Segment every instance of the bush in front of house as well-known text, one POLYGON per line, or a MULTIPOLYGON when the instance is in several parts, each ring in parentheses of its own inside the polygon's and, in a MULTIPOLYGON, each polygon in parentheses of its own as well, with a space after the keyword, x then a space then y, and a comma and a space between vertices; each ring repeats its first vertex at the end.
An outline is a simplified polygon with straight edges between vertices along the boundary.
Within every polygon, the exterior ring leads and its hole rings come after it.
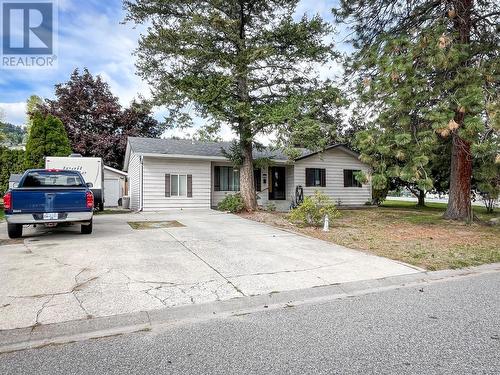
POLYGON ((242 211, 245 208, 244 203, 242 198, 240 194, 228 194, 218 205, 218 210, 223 211, 228 211, 233 213, 237 213, 242 211))
POLYGON ((332 200, 322 192, 316 191, 313 196, 309 196, 305 197, 303 203, 289 213, 289 217, 292 222, 308 226, 313 226, 318 227, 322 225, 326 215, 328 215, 330 221, 332 221, 340 216, 340 212, 336 208, 332 200))
POLYGON ((272 202, 271 202, 266 205, 265 210, 269 212, 275 212, 277 209, 276 204, 272 202))

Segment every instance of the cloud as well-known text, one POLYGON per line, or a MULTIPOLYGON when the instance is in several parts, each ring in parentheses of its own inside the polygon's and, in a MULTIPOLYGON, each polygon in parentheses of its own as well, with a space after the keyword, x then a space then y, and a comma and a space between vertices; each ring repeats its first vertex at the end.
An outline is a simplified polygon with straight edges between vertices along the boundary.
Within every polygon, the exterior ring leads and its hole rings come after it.
POLYGON ((4 121, 10 123, 17 125, 22 125, 25 123, 26 113, 26 102, 17 102, 15 103, 0 103, 0 112, 3 112, 4 116, 5 116, 4 121))
MULTIPOLYGON (((148 84, 136 74, 134 51, 137 47, 140 34, 145 31, 145 27, 131 24, 122 24, 125 16, 122 0, 88 0, 84 2, 75 0, 58 0, 59 13, 58 48, 58 68, 43 71, 27 70, 12 70, 5 74, 0 74, 0 108, 4 109, 7 121, 18 124, 25 123, 25 99, 34 94, 47 98, 53 98, 55 84, 67 81, 74 69, 88 67, 92 73, 101 75, 110 86, 113 93, 119 98, 122 105, 128 105, 132 99, 140 94, 146 97, 150 97, 150 89, 148 84)), ((339 2, 336 0, 300 0, 295 16, 299 17, 305 13, 309 16, 318 14, 328 21, 333 20, 331 9, 339 2)), ((317 67, 321 78, 333 78, 341 72, 341 67, 337 64, 328 64, 317 67)), ((180 136, 190 136, 205 122, 200 118, 195 128, 188 131, 177 130, 169 134, 180 136)), ((229 126, 221 128, 221 135, 226 141, 235 137, 229 126)), ((156 108, 154 115, 160 122, 167 112, 166 108, 156 108)), ((270 137, 261 137, 267 144, 270 137)), ((334 39, 339 40, 338 36, 334 39)))

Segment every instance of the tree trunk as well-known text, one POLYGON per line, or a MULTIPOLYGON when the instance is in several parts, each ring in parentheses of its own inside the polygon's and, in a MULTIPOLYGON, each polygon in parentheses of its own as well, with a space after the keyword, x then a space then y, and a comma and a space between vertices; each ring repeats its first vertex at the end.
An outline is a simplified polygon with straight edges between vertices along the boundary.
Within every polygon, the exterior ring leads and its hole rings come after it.
POLYGON ((252 150, 253 152, 253 147, 252 142, 244 139, 241 142, 242 153, 243 159, 243 163, 240 170, 240 192, 247 211, 251 212, 257 210, 257 203, 254 178, 253 159, 252 150))
MULTIPOLYGON (((450 182, 449 197, 447 209, 444 214, 444 218, 458 220, 467 220, 472 219, 471 204, 471 189, 472 167, 471 143, 459 137, 457 129, 452 132, 452 150, 450 176, 450 182)), ((458 32, 459 36, 458 41, 461 44, 470 44, 471 15, 474 4, 474 0, 455 0, 453 3, 457 15, 454 19, 454 27, 458 32)), ((459 125, 459 128, 463 126, 466 108, 456 110, 454 121, 459 125)))
POLYGON ((426 192, 424 190, 420 190, 419 188, 418 193, 419 191, 418 197, 417 195, 418 201, 417 206, 420 207, 425 207, 425 200, 426 192))
POLYGON ((453 133, 453 139, 450 178, 450 184, 448 206, 443 218, 458 220, 467 220, 471 218, 471 184, 472 168, 471 147, 470 143, 460 138, 457 133, 453 133))

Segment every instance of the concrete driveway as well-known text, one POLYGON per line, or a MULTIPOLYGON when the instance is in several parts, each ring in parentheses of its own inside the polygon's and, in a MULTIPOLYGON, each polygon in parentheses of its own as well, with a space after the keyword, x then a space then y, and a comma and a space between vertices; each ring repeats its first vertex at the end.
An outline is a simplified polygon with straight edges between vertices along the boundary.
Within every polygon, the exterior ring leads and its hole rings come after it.
POLYGON ((80 235, 78 226, 50 231, 43 229, 28 229, 22 241, 7 241, 5 223, 0 223, 0 330, 157 309, 182 305, 201 303, 344 282, 387 277, 418 272, 415 268, 384 258, 378 257, 284 231, 228 214, 207 210, 203 210, 95 216, 93 235, 80 235), (133 229, 127 222, 166 221, 178 221, 183 227, 144 229, 133 229))

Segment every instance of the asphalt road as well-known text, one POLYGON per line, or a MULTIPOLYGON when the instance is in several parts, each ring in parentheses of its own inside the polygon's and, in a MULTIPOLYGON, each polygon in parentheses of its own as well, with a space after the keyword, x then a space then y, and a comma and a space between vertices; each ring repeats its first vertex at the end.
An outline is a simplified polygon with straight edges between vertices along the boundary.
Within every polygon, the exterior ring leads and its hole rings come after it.
POLYGON ((351 374, 496 374, 500 373, 500 272, 420 286, 405 288, 316 304, 309 304, 221 319, 216 318, 202 322, 187 323, 146 332, 0 355, 0 374, 274 374, 351 374))

